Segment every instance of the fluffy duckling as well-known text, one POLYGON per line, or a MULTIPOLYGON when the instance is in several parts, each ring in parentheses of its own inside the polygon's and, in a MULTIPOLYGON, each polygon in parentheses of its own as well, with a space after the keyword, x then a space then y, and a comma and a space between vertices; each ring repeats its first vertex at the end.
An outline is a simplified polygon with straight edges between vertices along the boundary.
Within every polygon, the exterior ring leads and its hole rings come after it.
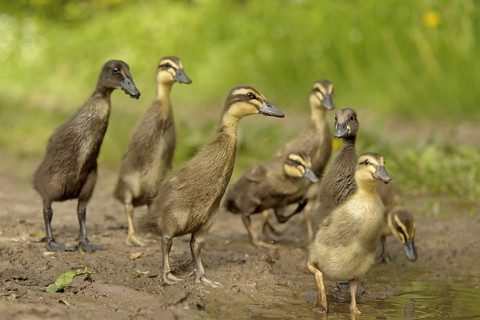
POLYGON ((355 192, 356 188, 355 179, 355 172, 358 156, 356 152, 355 145, 356 137, 359 129, 359 125, 356 112, 350 108, 346 108, 337 111, 335 117, 335 126, 334 137, 342 140, 342 147, 340 152, 323 177, 320 186, 319 200, 320 204, 314 215, 314 224, 318 227, 318 222, 323 216, 327 215, 332 209, 340 204, 351 195, 355 192))
POLYGON ((128 66, 125 62, 117 60, 110 60, 103 67, 95 91, 85 103, 71 118, 57 128, 49 139, 44 159, 34 174, 34 187, 43 199, 43 212, 46 229, 46 246, 48 251, 72 250, 80 248, 84 251, 90 252, 105 249, 101 246, 92 243, 87 239, 86 224, 86 206, 92 195, 96 181, 97 171, 97 158, 108 125, 111 108, 111 102, 110 97, 113 90, 120 88, 132 97, 139 99, 140 93, 135 86, 128 66), (77 238, 79 242, 76 247, 69 247, 55 241, 51 229, 51 222, 53 215, 51 204, 55 201, 64 201, 70 199, 78 199, 77 213, 80 226, 80 232, 77 238))
POLYGON ((379 244, 383 226, 383 216, 384 208, 375 188, 380 181, 387 183, 392 179, 385 170, 383 157, 373 153, 366 153, 356 161, 355 180, 357 187, 355 192, 341 204, 331 210, 328 215, 324 216, 320 224, 314 240, 308 248, 307 268, 314 275, 318 292, 315 307, 320 307, 328 313, 327 299, 324 282, 324 277, 333 280, 350 279, 349 283, 351 298, 350 310, 356 314, 360 314, 356 304, 356 295, 358 278, 364 275, 374 262, 379 244))
POLYGON ((122 162, 118 180, 114 194, 116 198, 124 204, 128 227, 128 233, 125 243, 130 246, 144 246, 145 242, 136 236, 133 221, 134 207, 146 205, 153 199, 162 181, 171 170, 176 140, 176 136, 170 94, 173 84, 177 82, 189 84, 192 82, 185 73, 180 58, 169 56, 161 59, 157 69, 157 94, 151 106, 132 131, 122 162))
POLYGON ((249 234, 251 242, 257 246, 269 246, 265 243, 258 240, 258 236, 252 228, 250 216, 253 214, 262 212, 269 209, 280 210, 284 209, 288 204, 297 203, 303 200, 306 181, 316 182, 318 178, 312 171, 310 158, 303 152, 291 152, 281 162, 274 160, 266 164, 256 166, 247 171, 233 186, 229 188, 221 204, 223 210, 236 214, 241 214, 243 222, 249 234))
MULTIPOLYGON (((331 155, 332 147, 332 140, 327 120, 325 116, 327 111, 335 109, 333 98, 333 86, 331 82, 327 80, 319 80, 314 83, 309 98, 311 117, 309 124, 301 134, 284 145, 276 152, 274 159, 281 161, 292 151, 299 151, 304 152, 310 157, 312 165, 312 170, 317 177, 321 177, 331 155)), ((310 240, 313 235, 311 223, 311 215, 309 210, 304 210, 304 216, 310 240)), ((279 222, 286 222, 293 214, 286 216, 280 216, 287 210, 276 210, 275 214, 279 222)), ((319 185, 306 184, 303 193, 305 194, 309 193, 308 197, 311 202, 318 192, 308 192, 311 187, 319 185)), ((270 230, 275 232, 273 228, 268 222, 268 213, 265 211, 263 229, 267 231, 270 230)), ((308 202, 304 202, 295 212, 299 212, 308 202)))
POLYGON ((415 223, 414 218, 410 211, 403 206, 403 200, 401 192, 395 184, 392 183, 388 184, 382 184, 378 185, 377 190, 385 207, 384 218, 384 226, 379 251, 377 257, 377 262, 384 263, 388 261, 385 241, 387 236, 393 235, 402 242, 405 255, 407 259, 414 262, 418 257, 414 242, 415 230, 415 223))
POLYGON ((191 160, 186 163, 172 176, 162 184, 147 213, 139 218, 139 227, 143 230, 162 236, 163 268, 162 276, 165 283, 173 284, 181 280, 171 273, 169 258, 173 238, 187 234, 192 234, 190 243, 191 253, 196 266, 195 273, 197 281, 214 288, 221 287, 221 284, 206 278, 201 257, 201 249, 222 197, 233 172, 237 141, 237 128, 239 120, 246 116, 254 114, 261 114, 278 117, 284 117, 283 113, 268 102, 262 94, 251 86, 241 85, 232 88, 227 97, 220 122, 207 143, 191 160))

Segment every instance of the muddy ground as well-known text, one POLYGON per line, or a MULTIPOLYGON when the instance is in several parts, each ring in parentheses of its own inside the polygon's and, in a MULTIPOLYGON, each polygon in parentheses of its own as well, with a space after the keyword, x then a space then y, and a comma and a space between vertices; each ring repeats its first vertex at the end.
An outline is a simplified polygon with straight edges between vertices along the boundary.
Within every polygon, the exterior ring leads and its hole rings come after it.
MULTIPOLYGON (((301 214, 282 225, 273 224, 283 233, 275 249, 257 249, 250 244, 245 230, 238 216, 219 214, 202 252, 208 278, 223 283, 222 289, 212 289, 197 283, 187 275, 193 270, 189 248, 189 237, 175 238, 171 256, 174 273, 187 280, 174 286, 165 286, 159 275, 162 261, 159 241, 147 247, 135 248, 125 246, 126 222, 122 206, 111 196, 117 173, 101 167, 95 194, 88 207, 87 224, 89 238, 92 242, 101 244, 108 249, 90 254, 78 252, 46 252, 45 245, 38 233, 45 233, 40 199, 31 187, 31 174, 39 161, 20 159, 3 153, 0 180, 0 319, 93 319, 100 317, 107 319, 181 319, 204 318, 227 319, 292 319, 323 318, 312 306, 316 293, 314 280, 305 267, 306 230, 301 214), (47 293, 38 289, 53 283, 58 275, 69 270, 85 269, 95 272, 91 281, 85 281, 83 276, 78 277, 63 292, 47 293)), ((406 260, 400 245, 393 237, 387 243, 392 261, 389 265, 374 266, 362 281, 367 292, 359 297, 359 306, 364 315, 382 318, 388 316, 384 311, 369 307, 368 301, 387 299, 395 295, 398 283, 411 275, 432 281, 441 281, 462 275, 479 285, 480 267, 480 215, 468 216, 469 208, 460 209, 452 207, 452 216, 436 218, 433 212, 423 212, 424 218, 417 218, 416 242, 419 258, 415 264, 406 260), (383 275, 394 274, 393 279, 383 275)), ((53 231, 58 241, 72 244, 78 232, 78 224, 75 211, 76 202, 54 203, 53 231)), ((333 318, 348 316, 349 295, 338 290, 333 282, 327 282, 327 290, 333 318)), ((409 206, 422 207, 423 199, 410 199, 409 206)), ((449 206, 439 198, 439 205, 449 206)), ((259 226, 259 216, 255 225, 259 226)))

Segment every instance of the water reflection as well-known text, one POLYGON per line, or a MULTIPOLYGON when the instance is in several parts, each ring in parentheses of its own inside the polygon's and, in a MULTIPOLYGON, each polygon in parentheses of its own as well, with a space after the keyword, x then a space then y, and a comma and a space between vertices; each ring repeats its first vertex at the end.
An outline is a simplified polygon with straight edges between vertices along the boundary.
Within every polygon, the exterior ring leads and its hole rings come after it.
POLYGON ((400 286, 395 288, 400 292, 393 297, 381 300, 366 301, 363 306, 385 312, 389 319, 399 318, 400 319, 453 318, 475 318, 480 317, 480 290, 478 286, 463 282, 451 282, 447 280, 446 282, 434 281, 413 281, 408 285, 400 286))

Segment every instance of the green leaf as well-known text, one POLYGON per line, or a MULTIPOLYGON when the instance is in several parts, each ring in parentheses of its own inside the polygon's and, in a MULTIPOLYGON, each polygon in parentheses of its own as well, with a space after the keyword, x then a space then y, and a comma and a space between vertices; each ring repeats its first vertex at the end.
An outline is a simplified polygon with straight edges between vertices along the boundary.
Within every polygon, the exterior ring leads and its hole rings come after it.
POLYGON ((62 290, 66 287, 70 285, 75 277, 79 275, 85 274, 86 276, 86 280, 90 279, 91 275, 95 273, 93 272, 89 272, 86 267, 83 271, 79 269, 75 271, 69 271, 59 275, 55 282, 55 283, 49 285, 49 286, 42 288, 44 290, 49 293, 57 292, 62 290))
POLYGON ((41 232, 37 233, 30 233, 29 236, 32 237, 45 237, 46 235, 45 233, 41 232))

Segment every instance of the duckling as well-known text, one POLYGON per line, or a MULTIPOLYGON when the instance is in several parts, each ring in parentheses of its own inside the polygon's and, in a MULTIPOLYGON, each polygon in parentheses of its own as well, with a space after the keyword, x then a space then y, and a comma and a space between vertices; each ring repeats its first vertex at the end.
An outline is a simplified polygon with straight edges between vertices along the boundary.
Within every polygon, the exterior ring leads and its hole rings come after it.
POLYGON ((43 201, 43 212, 46 230, 46 246, 48 251, 74 250, 80 248, 84 251, 90 252, 105 249, 101 246, 92 243, 87 239, 86 224, 86 206, 92 195, 97 177, 97 158, 108 125, 111 108, 111 102, 110 97, 113 90, 120 88, 132 97, 138 99, 141 94, 135 86, 128 66, 125 62, 118 60, 110 60, 103 67, 94 92, 85 103, 71 118, 57 128, 50 138, 47 145, 44 159, 34 174, 33 184, 43 201), (80 226, 80 231, 77 239, 80 243, 75 247, 70 247, 55 241, 51 229, 51 221, 53 217, 52 202, 69 200, 70 199, 78 199, 77 213, 80 226))
POLYGON ((172 238, 191 233, 190 249, 196 266, 195 272, 197 282, 215 288, 222 287, 220 283, 206 279, 200 252, 205 238, 217 212, 222 197, 233 172, 236 151, 238 122, 243 117, 254 114, 260 114, 277 117, 284 117, 283 113, 268 102, 262 94, 251 86, 241 85, 232 88, 227 97, 220 122, 207 143, 191 160, 186 163, 173 175, 162 184, 147 213, 139 217, 139 229, 162 236, 163 267, 162 278, 165 283, 172 284, 182 280, 173 275, 170 268, 169 255, 172 244, 172 238))
POLYGON ((304 198, 305 181, 317 182, 318 178, 313 172, 310 158, 303 152, 290 152, 281 162, 274 160, 266 164, 256 166, 247 171, 233 186, 229 188, 221 203, 222 209, 229 212, 242 215, 242 220, 249 234, 251 242, 257 246, 269 246, 265 243, 258 240, 258 236, 252 228, 250 217, 252 214, 259 213, 272 208, 274 211, 285 208, 287 204, 297 203, 304 198))
POLYGON ((383 157, 374 153, 366 153, 356 160, 355 177, 356 191, 341 204, 334 208, 323 218, 313 241, 308 248, 307 268, 314 275, 318 292, 314 307, 320 307, 328 313, 328 307, 324 281, 324 277, 333 280, 349 279, 351 299, 350 309, 353 313, 360 314, 356 304, 356 294, 358 278, 364 275, 374 262, 376 251, 379 245, 383 224, 383 216, 384 208, 380 198, 375 189, 376 185, 381 181, 388 183, 392 179, 385 170, 383 157))
POLYGON ((355 147, 356 136, 359 129, 359 125, 356 112, 350 108, 346 108, 337 111, 335 117, 335 126, 334 137, 342 140, 342 147, 340 152, 335 159, 322 179, 320 187, 319 200, 320 203, 318 208, 314 213, 314 223, 317 227, 319 222, 325 216, 335 207, 342 203, 346 199, 355 192, 356 188, 355 177, 355 170, 358 157, 355 147))
MULTIPOLYGON (((332 149, 332 140, 329 129, 328 123, 325 116, 327 111, 334 110, 335 106, 333 100, 333 84, 327 80, 319 80, 314 83, 309 98, 311 113, 311 119, 307 127, 300 135, 288 142, 279 149, 273 157, 281 162, 291 151, 301 151, 306 153, 311 159, 313 173, 318 177, 321 177, 331 155, 332 149)), ((318 192, 311 190, 320 184, 317 183, 313 184, 307 184, 302 193, 309 194, 306 198, 310 203, 314 200, 318 192)), ((310 210, 304 210, 304 218, 307 226, 307 230, 310 240, 313 236, 311 222, 311 215, 310 210)), ((287 210, 276 210, 275 213, 278 222, 286 222, 293 214, 284 217, 280 215, 287 210)), ((275 232, 273 228, 268 222, 268 212, 264 216, 263 230, 275 232)), ((295 212, 299 212, 308 202, 302 202, 295 212)))
POLYGON ((125 243, 130 246, 145 246, 145 242, 136 236, 133 221, 134 207, 148 205, 153 198, 161 183, 172 168, 172 163, 176 140, 175 128, 170 97, 170 92, 175 82, 190 84, 192 82, 185 73, 180 58, 168 56, 159 61, 157 71, 157 94, 151 106, 132 131, 122 162, 118 180, 114 194, 116 198, 124 204, 128 227, 128 233, 125 243))
POLYGON ((401 192, 395 184, 391 183, 389 184, 382 184, 378 185, 377 190, 385 207, 384 218, 384 227, 381 239, 379 251, 377 257, 377 261, 381 263, 387 262, 387 254, 385 242, 387 236, 393 235, 402 242, 405 255, 407 259, 414 262, 418 257, 414 242, 415 228, 415 223, 414 218, 411 212, 403 206, 403 200, 401 192))

